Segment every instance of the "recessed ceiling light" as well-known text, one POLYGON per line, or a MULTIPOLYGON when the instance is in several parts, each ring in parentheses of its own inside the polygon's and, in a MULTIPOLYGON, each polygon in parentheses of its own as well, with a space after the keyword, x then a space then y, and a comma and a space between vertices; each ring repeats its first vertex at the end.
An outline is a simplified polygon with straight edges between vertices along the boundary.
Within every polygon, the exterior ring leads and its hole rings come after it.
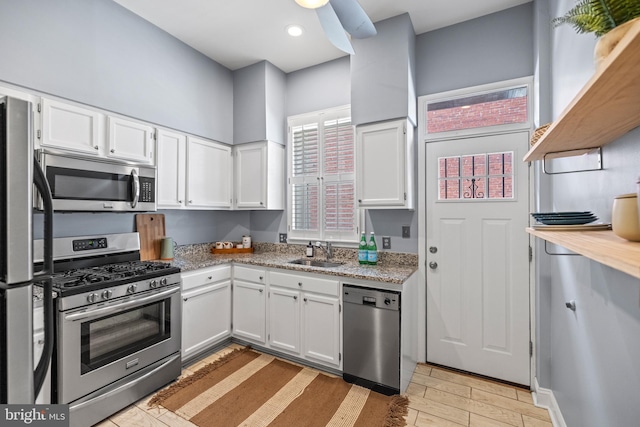
POLYGON ((301 6, 307 8, 313 9, 321 7, 325 5, 330 1, 328 0, 295 0, 296 3, 301 6))
POLYGON ((298 25, 293 24, 286 27, 287 32, 290 36, 297 37, 303 34, 303 29, 302 27, 298 25))

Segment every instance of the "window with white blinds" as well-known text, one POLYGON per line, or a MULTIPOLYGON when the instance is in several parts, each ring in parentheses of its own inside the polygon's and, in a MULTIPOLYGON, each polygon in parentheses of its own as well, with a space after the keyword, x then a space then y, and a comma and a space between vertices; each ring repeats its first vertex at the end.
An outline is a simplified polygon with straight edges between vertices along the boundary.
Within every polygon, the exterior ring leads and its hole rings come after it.
POLYGON ((333 242, 357 242, 360 217, 355 198, 355 150, 354 129, 351 123, 350 108, 342 108, 289 118, 289 237, 293 239, 316 240, 329 240, 333 242))

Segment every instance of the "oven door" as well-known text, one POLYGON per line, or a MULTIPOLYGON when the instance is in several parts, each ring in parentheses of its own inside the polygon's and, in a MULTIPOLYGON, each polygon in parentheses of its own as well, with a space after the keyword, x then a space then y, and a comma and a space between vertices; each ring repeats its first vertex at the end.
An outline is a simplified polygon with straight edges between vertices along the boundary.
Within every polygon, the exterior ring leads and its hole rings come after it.
POLYGON ((155 168, 149 166, 131 165, 104 162, 93 159, 83 159, 64 156, 41 151, 39 157, 52 193, 54 210, 59 211, 156 211, 155 168))
POLYGON ((69 403, 77 399, 129 375, 166 357, 180 351, 181 339, 181 312, 180 285, 151 291, 117 300, 58 313, 58 403, 69 403))

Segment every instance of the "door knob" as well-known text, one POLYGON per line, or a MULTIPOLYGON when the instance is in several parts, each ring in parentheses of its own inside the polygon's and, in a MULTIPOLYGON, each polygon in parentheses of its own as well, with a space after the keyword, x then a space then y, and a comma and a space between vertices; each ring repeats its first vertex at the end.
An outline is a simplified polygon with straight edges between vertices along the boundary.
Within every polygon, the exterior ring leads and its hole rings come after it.
POLYGON ((438 249, 436 248, 438 247, 432 246, 429 248, 429 252, 433 254, 437 253, 438 249))
POLYGON ((436 269, 438 266, 437 262, 432 261, 432 262, 429 263, 429 267, 432 269, 436 269))

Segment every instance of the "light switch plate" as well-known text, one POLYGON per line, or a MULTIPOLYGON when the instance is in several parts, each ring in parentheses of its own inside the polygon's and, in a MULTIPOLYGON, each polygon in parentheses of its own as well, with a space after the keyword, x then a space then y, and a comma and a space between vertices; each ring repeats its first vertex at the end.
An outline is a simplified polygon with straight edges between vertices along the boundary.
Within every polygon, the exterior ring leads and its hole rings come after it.
POLYGON ((287 243, 287 234, 285 233, 280 233, 279 236, 279 243, 287 243))
POLYGON ((402 226, 402 238, 410 238, 410 226, 406 225, 408 226, 402 226))
POLYGON ((388 236, 383 236, 382 239, 382 243, 383 249, 391 249, 391 238, 388 236))

